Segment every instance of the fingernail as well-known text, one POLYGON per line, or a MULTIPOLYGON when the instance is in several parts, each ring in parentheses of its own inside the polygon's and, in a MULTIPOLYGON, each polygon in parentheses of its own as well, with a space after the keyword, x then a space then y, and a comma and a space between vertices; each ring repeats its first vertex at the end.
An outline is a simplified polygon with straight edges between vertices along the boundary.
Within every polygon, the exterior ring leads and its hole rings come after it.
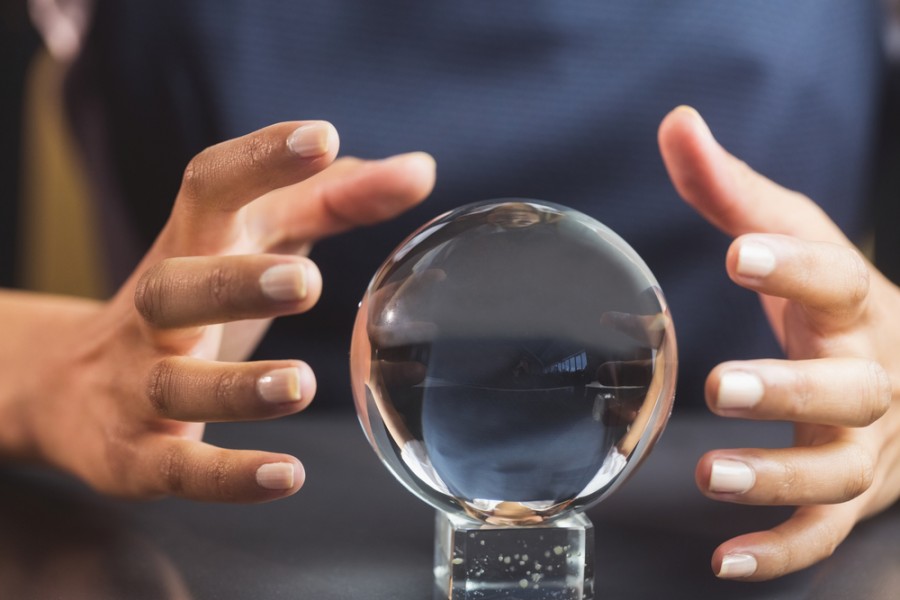
POLYGON ((748 577, 754 574, 758 567, 757 559, 751 555, 734 553, 736 554, 727 554, 722 558, 722 562, 719 570, 716 575, 720 578, 727 579, 748 577))
POLYGON ((322 155, 328 151, 331 134, 333 128, 330 124, 323 122, 315 122, 302 125, 293 131, 287 139, 287 144, 290 150, 301 157, 308 158, 322 155))
POLYGON ((418 163, 420 169, 436 170, 436 161, 431 155, 426 152, 418 151, 390 156, 382 160, 385 162, 391 162, 395 161, 400 162, 407 162, 409 166, 418 163))
POLYGON ((710 476, 709 487, 710 492, 740 494, 749 491, 755 483, 755 473, 749 466, 742 462, 725 459, 720 459, 713 462, 710 476))
POLYGON ((299 263, 287 263, 268 268, 260 277, 260 285, 264 294, 274 301, 301 301, 307 296, 305 267, 299 263))
POLYGON ((417 161, 426 168, 434 170, 436 167, 436 162, 433 156, 432 156, 426 152, 418 151, 416 152, 412 152, 405 155, 407 161, 408 160, 417 161))
POLYGON ((768 276, 773 272, 776 266, 776 261, 775 256, 769 248, 761 244, 753 242, 746 241, 741 244, 738 255, 736 269, 737 273, 742 276, 759 278, 768 276))
POLYGON ((716 401, 717 409, 748 409, 753 407, 762 399, 764 392, 764 385, 760 378, 753 374, 741 371, 730 371, 724 373, 720 379, 716 401))
POLYGON ((256 473, 256 480, 258 485, 266 489, 275 490, 284 490, 291 489, 294 485, 295 471, 294 464, 287 462, 267 464, 260 466, 256 473))
POLYGON ((679 105, 675 110, 683 113, 689 116, 696 121, 698 125, 702 127, 702 133, 703 133, 710 138, 714 138, 708 125, 699 112, 694 107, 687 105, 679 105))
POLYGON ((275 403, 296 402, 302 399, 301 373, 298 367, 288 367, 271 371, 260 378, 257 383, 257 389, 261 397, 268 402, 275 403))

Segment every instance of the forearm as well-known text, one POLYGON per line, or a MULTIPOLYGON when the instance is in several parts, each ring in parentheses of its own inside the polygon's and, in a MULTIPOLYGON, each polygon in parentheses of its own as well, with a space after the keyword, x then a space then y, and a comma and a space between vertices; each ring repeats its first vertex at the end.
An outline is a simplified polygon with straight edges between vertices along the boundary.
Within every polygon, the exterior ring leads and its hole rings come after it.
POLYGON ((90 319, 99 306, 98 302, 74 298, 5 290, 0 290, 0 393, 0 460, 35 460, 40 456, 36 444, 35 419, 40 417, 40 399, 58 392, 58 371, 67 354, 74 350, 66 346, 78 324, 90 319))

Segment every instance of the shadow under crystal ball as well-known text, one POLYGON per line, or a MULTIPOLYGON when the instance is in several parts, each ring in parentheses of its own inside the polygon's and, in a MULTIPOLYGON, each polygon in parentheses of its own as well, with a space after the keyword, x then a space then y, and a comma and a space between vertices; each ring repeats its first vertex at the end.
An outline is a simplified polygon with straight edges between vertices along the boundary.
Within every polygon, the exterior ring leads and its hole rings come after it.
POLYGON ((416 495, 440 509, 499 524, 541 523, 569 509, 586 508, 612 491, 634 469, 659 436, 671 412, 677 365, 674 331, 666 304, 655 278, 636 252, 611 230, 590 217, 563 206, 532 200, 501 200, 468 205, 442 215, 417 230, 396 249, 376 273, 360 304, 351 347, 352 383, 359 417, 371 444, 390 471, 416 495))

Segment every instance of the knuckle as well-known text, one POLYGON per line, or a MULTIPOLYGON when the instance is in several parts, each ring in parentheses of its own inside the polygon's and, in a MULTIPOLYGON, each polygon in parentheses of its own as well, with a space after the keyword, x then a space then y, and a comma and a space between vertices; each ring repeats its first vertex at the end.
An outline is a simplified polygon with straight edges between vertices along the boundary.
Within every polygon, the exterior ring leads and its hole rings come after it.
POLYGON ((175 369, 169 359, 163 359, 158 362, 152 367, 148 376, 146 391, 146 396, 153 411, 160 416, 169 416, 171 408, 171 401, 174 395, 176 382, 176 376, 175 369))
POLYGON ((798 491, 797 485, 799 481, 799 473, 797 467, 793 462, 788 461, 781 464, 781 472, 778 480, 772 491, 772 496, 773 504, 781 505, 790 504, 795 504, 798 491))
POLYGON ((850 500, 860 495, 870 488, 875 478, 875 462, 872 456, 864 449, 856 445, 849 447, 848 456, 849 468, 845 478, 842 501, 850 500))
POLYGON ((836 524, 826 521, 821 524, 822 529, 820 538, 821 542, 818 547, 818 555, 817 560, 822 560, 833 555, 843 538, 836 524))
POLYGON ((210 272, 208 276, 208 292, 210 301, 216 306, 227 306, 233 303, 232 299, 239 283, 235 273, 233 271, 222 266, 215 266, 210 272))
POLYGON ((809 414, 814 408, 816 400, 815 396, 816 382, 815 378, 807 371, 800 369, 794 369, 792 372, 794 379, 791 391, 791 400, 788 404, 787 409, 787 418, 790 420, 801 420, 809 414))
POLYGON ((126 443, 122 437, 113 434, 105 440, 103 447, 106 469, 105 477, 88 479, 94 489, 104 494, 120 496, 130 496, 141 497, 146 493, 142 490, 130 490, 128 486, 131 475, 136 452, 132 444, 126 443))
POLYGON ((868 267, 865 261, 856 251, 848 250, 848 292, 847 301, 850 306, 858 306, 864 303, 868 296, 870 287, 870 275, 868 267))
POLYGON ((221 414, 231 413, 235 399, 240 393, 242 387, 241 382, 241 377, 234 371, 228 370, 216 375, 213 386, 213 399, 216 407, 221 414))
POLYGON ((887 412, 891 405, 893 392, 890 378, 885 369, 877 361, 867 361, 866 366, 866 375, 863 382, 864 388, 863 392, 862 413, 860 421, 862 425, 868 425, 878 420, 887 412))
POLYGON ((789 529, 771 531, 772 536, 767 554, 770 560, 766 561, 767 571, 775 578, 803 569, 832 555, 848 533, 840 521, 832 518, 810 517, 808 513, 804 513, 805 508, 800 508, 788 523, 794 521, 795 525, 789 529))
POLYGON ((178 494, 184 491, 186 476, 186 459, 184 451, 180 446, 174 445, 170 445, 163 453, 159 462, 159 471, 164 489, 169 493, 178 494))
POLYGON ((252 135, 247 138, 242 148, 242 155, 244 166, 249 172, 256 172, 264 170, 268 168, 273 151, 273 145, 272 141, 268 136, 262 135, 252 135))
POLYGON ((206 477, 208 487, 218 499, 225 501, 232 501, 236 499, 236 493, 230 483, 232 476, 233 469, 231 464, 226 459, 218 459, 210 462, 206 467, 206 477))
POLYGON ((148 324, 155 326, 159 324, 165 311, 165 293, 168 268, 167 262, 163 261, 149 268, 140 278, 136 286, 134 297, 134 304, 137 311, 148 324))
POLYGON ((810 564, 821 561, 833 555, 837 548, 849 533, 849 529, 844 521, 840 518, 828 517, 818 519, 809 525, 809 537, 816 541, 812 547, 813 553, 806 562, 810 564))
POLYGON ((183 172, 181 184, 181 194, 191 200, 198 200, 202 195, 203 190, 207 187, 208 174, 210 170, 211 154, 208 148, 195 155, 190 161, 183 172))

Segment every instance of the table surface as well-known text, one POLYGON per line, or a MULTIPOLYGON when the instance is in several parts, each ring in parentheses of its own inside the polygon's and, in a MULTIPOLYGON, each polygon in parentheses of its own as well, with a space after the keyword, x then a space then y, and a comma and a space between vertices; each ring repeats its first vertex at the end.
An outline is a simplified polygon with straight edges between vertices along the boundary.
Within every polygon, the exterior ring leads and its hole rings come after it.
MULTIPOLYGON (((222 446, 266 449, 293 453, 305 463, 307 485, 293 498, 256 506, 211 505, 172 499, 143 504, 100 497, 68 478, 38 470, 0 467, 0 599, 201 599, 432 600, 433 510, 412 496, 378 463, 352 414, 323 412, 271 422, 210 426, 207 439, 222 446)), ((839 599, 896 600, 900 595, 900 505, 860 525, 830 559, 811 569, 768 583, 719 582, 711 573, 709 562, 714 547, 732 535, 770 527, 790 515, 789 509, 735 506, 706 500, 692 482, 694 465, 703 452, 718 447, 777 446, 789 443, 789 426, 734 421, 677 411, 660 442, 641 470, 615 494, 587 512, 595 525, 598 599, 839 599)))

